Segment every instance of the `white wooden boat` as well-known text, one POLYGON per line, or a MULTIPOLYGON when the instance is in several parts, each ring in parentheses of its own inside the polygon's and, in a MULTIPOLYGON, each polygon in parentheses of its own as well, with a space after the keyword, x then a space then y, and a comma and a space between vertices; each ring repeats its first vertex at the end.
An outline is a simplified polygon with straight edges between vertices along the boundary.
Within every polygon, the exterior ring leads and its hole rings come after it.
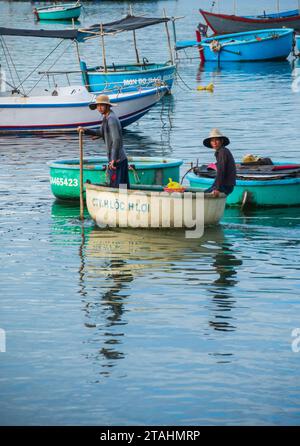
MULTIPOLYGON (((86 88, 82 86, 68 86, 66 87, 56 88, 50 96, 49 93, 36 96, 25 97, 20 95, 0 96, 0 134, 9 133, 64 132, 72 132, 76 131, 78 126, 89 128, 98 127, 101 123, 102 119, 100 114, 96 111, 90 110, 88 106, 94 99, 95 95, 88 92, 86 88)), ((114 110, 119 118, 123 127, 124 127, 136 121, 149 111, 151 107, 155 105, 167 91, 167 87, 156 87, 109 95, 111 102, 117 105, 114 110)))
POLYGON ((213 194, 205 194, 196 189, 188 188, 183 192, 165 192, 162 186, 133 186, 128 190, 116 189, 105 186, 85 183, 86 191, 86 202, 89 214, 99 227, 155 228, 191 228, 196 227, 202 229, 205 225, 216 224, 219 222, 223 214, 225 206, 226 197, 223 193, 218 197, 214 197, 213 194))

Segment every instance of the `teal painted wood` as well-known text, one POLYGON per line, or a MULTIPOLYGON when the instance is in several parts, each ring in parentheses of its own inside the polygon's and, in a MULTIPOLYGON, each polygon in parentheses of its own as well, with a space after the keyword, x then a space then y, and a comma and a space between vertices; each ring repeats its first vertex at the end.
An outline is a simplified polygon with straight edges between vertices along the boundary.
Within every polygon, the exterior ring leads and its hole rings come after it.
POLYGON ((300 35, 296 35, 296 47, 298 51, 299 55, 300 53, 300 35))
POLYGON ((75 3, 73 4, 68 4, 54 5, 44 8, 34 8, 34 12, 38 19, 39 20, 65 20, 78 19, 80 15, 82 5, 75 3))
MULTIPOLYGON (((243 201, 244 193, 248 192, 247 202, 256 206, 291 206, 300 205, 300 178, 295 177, 276 180, 237 180, 236 186, 234 190, 227 198, 226 204, 234 206, 241 205, 243 201)), ((197 187, 203 189, 209 188, 215 180, 211 178, 200 177, 191 172, 186 178, 189 182, 191 187, 197 187)))
MULTIPOLYGON (((129 166, 134 166, 129 172, 130 184, 159 185, 167 185, 170 177, 174 181, 179 181, 179 169, 183 162, 182 160, 144 157, 128 157, 129 166)), ((79 200, 79 159, 72 159, 70 160, 59 160, 48 163, 50 170, 50 180, 52 193, 57 198, 64 200, 79 200)), ((104 183, 107 179, 106 175, 107 157, 100 158, 88 158, 84 160, 84 167, 83 176, 84 182, 99 183, 104 183)))
MULTIPOLYGON (((286 59, 292 50, 294 31, 293 29, 266 29, 266 30, 229 34, 216 36, 204 39, 200 42, 203 49, 205 61, 226 62, 264 61, 271 60, 282 60, 286 59)), ((186 48, 190 46, 198 46, 199 48, 200 43, 195 41, 181 41, 176 43, 176 49, 178 50, 186 48)))
POLYGON ((116 89, 127 90, 138 87, 144 87, 162 84, 167 86, 171 90, 175 76, 176 68, 175 64, 165 63, 123 64, 109 65, 106 71, 103 71, 103 67, 98 67, 88 68, 85 62, 81 61, 81 66, 83 82, 91 92, 98 92, 106 90, 112 91, 116 89))

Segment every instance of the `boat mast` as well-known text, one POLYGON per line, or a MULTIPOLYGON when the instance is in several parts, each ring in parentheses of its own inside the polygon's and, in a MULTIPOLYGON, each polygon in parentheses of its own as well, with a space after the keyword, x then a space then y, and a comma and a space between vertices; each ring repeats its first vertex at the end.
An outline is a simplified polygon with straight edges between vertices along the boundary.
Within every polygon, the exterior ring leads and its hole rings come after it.
POLYGON ((277 11, 279 14, 280 10, 280 0, 277 0, 276 4, 277 2, 277 11))
MULTIPOLYGON (((136 37, 136 33, 134 29, 133 32, 133 38, 135 51, 136 57, 136 61, 138 65, 140 62, 139 55, 137 47, 136 37)), ((129 11, 131 16, 133 16, 132 4, 131 6, 130 4, 129 11)))
MULTIPOLYGON (((174 64, 173 52, 172 50, 170 36, 167 22, 165 22, 165 26, 167 37, 168 44, 170 55, 170 59, 172 64, 174 64)), ((166 12, 165 8, 163 9, 164 13, 164 17, 167 18, 166 12)))

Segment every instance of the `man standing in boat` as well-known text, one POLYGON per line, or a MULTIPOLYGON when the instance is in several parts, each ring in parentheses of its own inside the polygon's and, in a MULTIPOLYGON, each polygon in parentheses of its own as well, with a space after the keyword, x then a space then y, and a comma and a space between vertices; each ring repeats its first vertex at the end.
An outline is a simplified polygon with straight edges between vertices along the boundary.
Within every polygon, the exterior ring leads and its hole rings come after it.
POLYGON ((95 130, 85 129, 79 126, 78 131, 84 131, 85 134, 93 136, 97 138, 102 137, 104 140, 106 145, 108 160, 108 170, 110 181, 110 187, 118 188, 121 185, 126 185, 128 189, 129 187, 128 160, 123 145, 122 129, 121 124, 118 118, 111 108, 114 104, 111 103, 109 97, 102 94, 97 96, 94 103, 89 104, 89 108, 92 110, 97 110, 102 114, 103 118, 102 124, 99 129, 95 130))
POLYGON ((204 145, 215 150, 216 164, 217 171, 216 174, 216 178, 213 184, 209 189, 205 190, 205 192, 212 192, 214 196, 218 197, 221 192, 229 195, 233 190, 236 183, 236 168, 235 161, 231 152, 226 146, 230 144, 230 140, 226 136, 222 135, 220 131, 215 128, 210 132, 210 136, 203 141, 204 145))

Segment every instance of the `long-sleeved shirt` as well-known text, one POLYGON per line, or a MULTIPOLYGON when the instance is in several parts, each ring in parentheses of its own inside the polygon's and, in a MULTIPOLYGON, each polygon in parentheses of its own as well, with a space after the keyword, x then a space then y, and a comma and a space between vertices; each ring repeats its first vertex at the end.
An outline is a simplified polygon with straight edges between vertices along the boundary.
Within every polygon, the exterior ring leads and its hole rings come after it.
POLYGON ((225 147, 221 147, 220 149, 216 150, 215 155, 217 162, 216 161, 217 168, 217 172, 215 181, 213 187, 218 190, 222 186, 235 186, 236 182, 236 168, 235 161, 232 154, 229 149, 225 147))
POLYGON ((106 145, 108 160, 109 162, 113 160, 121 162, 127 158, 126 153, 123 146, 122 129, 120 122, 118 118, 112 110, 108 116, 109 117, 104 116, 102 124, 100 128, 96 130, 86 129, 85 133, 89 135, 101 137, 104 139, 106 145))

